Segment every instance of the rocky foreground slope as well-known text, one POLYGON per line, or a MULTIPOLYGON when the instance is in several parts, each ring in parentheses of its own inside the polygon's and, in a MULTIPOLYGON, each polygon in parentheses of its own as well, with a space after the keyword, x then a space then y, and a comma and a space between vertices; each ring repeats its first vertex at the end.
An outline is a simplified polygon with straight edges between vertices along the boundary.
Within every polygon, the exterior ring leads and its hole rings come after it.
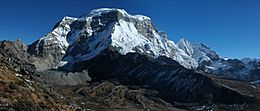
POLYGON ((87 83, 83 80, 87 80, 92 79, 87 76, 88 72, 86 71, 75 73, 69 73, 52 70, 41 72, 37 72, 35 66, 28 62, 27 56, 20 58, 21 55, 28 55, 22 49, 27 47, 20 47, 22 43, 20 40, 15 42, 7 41, 0 41, 0 47, 0 111, 7 111, 11 110, 18 111, 65 111, 96 110, 100 111, 115 110, 141 110, 145 109, 154 110, 173 110, 182 111, 181 109, 173 107, 171 104, 155 96, 158 91, 142 88, 139 86, 133 86, 121 85, 115 80, 110 80, 99 82, 93 82, 87 83))
MULTIPOLYGON (((132 67, 137 70, 130 76, 125 76, 121 78, 119 73, 118 78, 110 79, 105 79, 110 76, 102 78, 101 73, 95 73, 95 67, 90 68, 89 72, 68 73, 55 70, 46 71, 48 73, 42 72, 38 73, 33 65, 16 57, 17 55, 25 53, 18 47, 14 47, 21 43, 20 41, 15 42, 3 41, 0 49, 1 65, 0 75, 1 85, 0 98, 1 96, 0 110, 29 110, 33 111, 38 110, 99 110, 103 111, 112 110, 152 110, 156 111, 159 110, 180 111, 188 109, 189 110, 196 110, 200 109, 205 110, 236 110, 257 109, 257 104, 254 99, 248 101, 249 103, 253 102, 255 104, 246 104, 246 99, 242 100, 237 100, 241 97, 249 98, 246 96, 241 96, 237 91, 246 95, 250 95, 253 97, 258 97, 259 93, 255 92, 259 90, 259 88, 255 89, 250 85, 246 86, 240 85, 236 87, 236 82, 232 83, 224 82, 220 79, 212 80, 205 76, 201 75, 197 77, 197 76, 192 75, 185 77, 186 73, 194 74, 189 71, 181 72, 184 76, 176 78, 176 84, 179 81, 191 81, 192 79, 194 85, 190 87, 180 86, 178 90, 182 93, 175 93, 179 94, 179 98, 173 99, 176 101, 172 101, 172 99, 166 98, 165 94, 168 95, 173 92, 165 87, 152 88, 148 83, 153 81, 153 76, 148 74, 143 74, 147 80, 147 81, 137 79, 133 80, 138 75, 134 75, 138 70, 142 70, 142 66, 148 73, 150 69, 145 67, 148 63, 151 68, 155 65, 157 67, 163 66, 165 68, 158 68, 157 72, 161 72, 159 70, 165 70, 173 71, 174 69, 170 70, 166 67, 175 68, 171 66, 178 66, 179 70, 183 68, 177 62, 168 60, 167 58, 159 58, 164 60, 154 60, 141 55, 127 54, 128 57, 122 60, 117 58, 122 58, 119 53, 114 54, 113 64, 123 64, 125 66, 117 70, 130 74, 125 67, 130 67, 137 64, 141 67, 132 67), (190 90, 190 94, 197 98, 196 94, 199 94, 197 90, 199 90, 196 82, 204 84, 203 89, 212 90, 218 92, 217 90, 221 90, 221 87, 225 89, 229 86, 227 90, 223 90, 225 94, 219 94, 219 96, 227 96, 223 101, 232 102, 233 104, 224 103, 220 104, 211 103, 211 96, 203 96, 207 99, 201 99, 202 102, 181 102, 180 100, 189 99, 195 101, 196 99, 189 97, 183 97, 185 93, 190 90), (83 81, 79 84, 75 83, 76 79, 70 74, 85 74, 88 73, 93 77, 93 81, 83 84, 83 81), (208 80, 212 82, 206 85, 202 82, 208 80), (208 79, 195 80, 201 76, 208 79), (136 62, 130 62, 133 56, 136 62), (56 74, 60 74, 63 78, 58 78, 56 74), (46 80, 48 84, 44 83, 41 79, 46 80), (74 82, 66 84, 62 84, 63 83, 74 81, 74 82), (245 91, 241 86, 247 88, 245 91), (225 84, 226 88, 220 85, 225 84), (140 60, 144 64, 139 64, 140 60), (47 74, 48 79, 41 77, 46 77, 47 74), (213 89, 217 86, 220 88, 213 89), (104 79, 101 81, 96 79, 104 79), (237 97, 233 93, 238 94, 237 97), (15 53, 12 51, 19 51, 15 53), (253 91, 248 92, 249 89, 253 91), (153 63, 160 62, 157 64, 153 63), (45 76, 41 74, 46 74, 45 76), (53 80, 53 78, 58 80, 53 80)), ((102 65, 96 61, 100 59, 96 59, 92 61, 92 65, 102 65)), ((98 56, 105 59, 103 60, 109 60, 105 55, 98 56)), ((114 70, 108 69, 105 71, 112 71, 114 70)), ((215 98, 215 101, 222 101, 215 98)), ((167 77, 163 79, 167 82, 167 77)), ((175 78, 173 74, 171 78, 175 78)), ((184 83, 178 85, 185 85, 184 83)), ((106 64, 103 65, 107 67, 106 64)))
POLYGON ((19 111, 31 111, 46 110, 50 111, 65 110, 76 110, 77 107, 72 104, 69 104, 69 101, 64 98, 60 94, 56 93, 48 87, 46 85, 43 81, 37 79, 37 75, 36 68, 31 64, 26 61, 27 55, 24 51, 26 51, 26 46, 20 41, 13 42, 7 41, 1 41, 0 44, 0 111, 8 111, 12 110, 19 111))

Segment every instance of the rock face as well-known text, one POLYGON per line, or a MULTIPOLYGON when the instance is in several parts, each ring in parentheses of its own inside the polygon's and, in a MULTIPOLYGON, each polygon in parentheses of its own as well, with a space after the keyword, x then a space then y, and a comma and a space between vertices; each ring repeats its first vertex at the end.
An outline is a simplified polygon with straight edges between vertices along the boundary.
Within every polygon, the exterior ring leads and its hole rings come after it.
POLYGON ((47 70, 48 69, 55 68, 56 66, 60 61, 66 53, 66 51, 69 45, 66 39, 67 39, 67 36, 71 29, 70 30, 70 26, 76 19, 77 18, 68 17, 64 17, 60 22, 56 24, 52 31, 45 36, 28 46, 28 53, 33 56, 31 56, 31 62, 36 66, 39 71, 47 70))

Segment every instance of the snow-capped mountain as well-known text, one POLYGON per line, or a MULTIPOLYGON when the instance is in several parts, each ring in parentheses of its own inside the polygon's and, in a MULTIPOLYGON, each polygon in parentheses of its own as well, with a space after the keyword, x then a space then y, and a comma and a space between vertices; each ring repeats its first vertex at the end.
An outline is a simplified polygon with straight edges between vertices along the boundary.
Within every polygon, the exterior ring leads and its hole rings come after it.
POLYGON ((186 68, 191 69, 195 69, 197 70, 233 78, 237 78, 249 81, 258 80, 258 76, 248 77, 255 74, 259 69, 259 60, 249 59, 244 59, 242 60, 221 58, 217 52, 204 44, 194 44, 184 39, 182 39, 176 44, 172 41, 168 39, 167 35, 157 29, 151 20, 151 18, 141 15, 130 15, 124 9, 102 8, 93 10, 77 18, 71 17, 65 17, 59 22, 55 26, 52 31, 32 44, 28 46, 29 53, 34 56, 30 58, 39 70, 45 70, 51 68, 65 67, 69 70, 74 70, 74 64, 90 60, 101 54, 101 53, 107 49, 111 49, 118 52, 122 55, 125 55, 129 53, 136 53, 148 56, 154 58, 165 56, 176 61, 186 68))
MULTIPOLYGON (((62 57, 66 50, 66 56, 56 65, 61 66, 65 65, 68 66, 72 66, 74 63, 89 60, 93 58, 99 54, 104 50, 110 47, 112 47, 121 54, 124 55, 128 53, 138 53, 146 55, 155 58, 157 58, 161 56, 165 56, 173 59, 179 62, 180 64, 189 69, 195 69, 199 66, 195 59, 188 55, 182 50, 177 47, 175 43, 167 38, 166 34, 165 34, 157 30, 150 18, 142 15, 132 15, 128 14, 125 10, 121 9, 116 9, 102 8, 100 9, 93 10, 86 14, 84 14, 78 18, 66 17, 53 29, 53 31, 34 43, 30 49, 32 49, 35 55, 48 55, 43 52, 50 52, 45 50, 54 50, 54 52, 60 52, 62 57)), ((57 61, 61 60, 59 58, 57 61)))
POLYGON ((217 60, 221 59, 220 58, 220 57, 217 52, 214 51, 210 49, 211 48, 207 46, 202 43, 198 44, 195 44, 191 43, 185 39, 183 37, 178 43, 178 48, 179 48, 185 51, 188 55, 197 60, 200 65, 203 62, 211 62, 217 60))
POLYGON ((200 63, 204 61, 215 61, 220 59, 220 58, 219 54, 215 51, 214 51, 207 46, 202 43, 198 44, 192 44, 193 50, 194 48, 193 58, 194 58, 200 62, 200 63))
POLYGON ((131 15, 122 9, 116 9, 103 8, 93 10, 86 14, 84 14, 78 18, 66 17, 59 22, 50 33, 35 42, 29 46, 28 51, 32 55, 31 59, 36 66, 41 70, 53 68, 67 72, 78 72, 86 70, 93 81, 97 81, 115 79, 119 79, 120 83, 142 86, 147 86, 152 89, 159 91, 159 96, 164 99, 172 103, 176 102, 181 102, 188 103, 192 102, 199 103, 209 103, 214 102, 232 104, 239 103, 247 101, 248 97, 221 84, 217 84, 214 80, 207 76, 194 71, 203 61, 208 60, 214 63, 219 57, 216 53, 204 45, 194 45, 183 39, 177 45, 172 41, 168 39, 165 33, 158 31, 150 18, 142 15, 131 15))
POLYGON ((177 44, 178 48, 182 49, 187 55, 192 56, 194 52, 193 48, 191 43, 190 43, 186 40, 184 38, 180 39, 180 40, 177 44))
POLYGON ((238 59, 229 59, 220 57, 220 55, 209 47, 202 43, 198 44, 196 43, 194 44, 184 39, 181 39, 178 43, 178 48, 179 48, 185 51, 188 56, 189 54, 192 58, 196 59, 199 65, 197 69, 196 70, 202 71, 207 73, 219 75, 230 78, 243 80, 248 81, 253 81, 258 80, 260 79, 260 75, 255 72, 259 72, 260 60, 256 59, 245 58, 240 60, 238 59))

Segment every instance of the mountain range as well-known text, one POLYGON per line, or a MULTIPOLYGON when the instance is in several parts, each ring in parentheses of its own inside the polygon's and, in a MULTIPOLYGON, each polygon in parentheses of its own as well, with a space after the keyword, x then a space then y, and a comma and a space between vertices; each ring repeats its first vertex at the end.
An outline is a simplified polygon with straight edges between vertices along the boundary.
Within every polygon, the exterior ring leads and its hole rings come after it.
POLYGON ((18 59, 14 61, 6 61, 10 63, 22 61, 23 65, 19 64, 15 66, 10 65, 11 69, 19 73, 34 76, 30 78, 34 81, 43 81, 47 84, 54 87, 54 90, 65 96, 67 100, 81 103, 81 105, 75 104, 78 108, 87 109, 101 110, 118 108, 122 110, 131 108, 153 110, 253 110, 257 109, 260 101, 259 93, 253 91, 260 90, 258 86, 260 82, 260 60, 247 58, 241 59, 229 59, 221 57, 218 53, 203 43, 192 43, 187 40, 182 39, 176 43, 168 38, 166 33, 159 31, 149 17, 141 15, 134 15, 128 14, 124 9, 106 8, 99 8, 91 11, 77 18, 73 17, 65 17, 55 25, 52 31, 29 45, 25 45, 19 40, 15 42, 5 41, 1 42, 2 55, 0 57, 6 60, 12 57, 18 59), (104 106, 104 108, 96 109, 90 102, 96 102, 97 106, 104 106), (76 94, 83 99, 67 99, 76 94), (12 56, 4 55, 7 51, 11 52, 12 56), (88 103, 83 103, 87 97, 88 103), (74 89, 76 86, 81 88, 74 89), (243 90, 240 86, 239 85, 243 86, 243 90))
POLYGON ((40 66, 40 69, 56 68, 64 66, 68 70, 73 70, 73 64, 79 62, 89 60, 93 58, 109 47, 113 47, 118 52, 122 55, 126 55, 128 53, 137 53, 142 55, 146 55, 153 58, 157 58, 163 56, 173 59, 186 68, 212 74, 220 75, 225 77, 243 80, 252 82, 260 79, 260 78, 257 74, 260 68, 260 60, 247 58, 241 59, 231 59, 223 58, 215 51, 203 43, 191 43, 183 38, 176 44, 170 40, 164 32, 160 32, 155 26, 149 17, 141 15, 131 15, 121 9, 108 9, 105 8, 101 9, 93 10, 87 14, 84 14, 78 18, 68 17, 64 17, 60 22, 56 24, 53 30, 45 36, 36 41, 28 47, 30 54, 43 59, 47 58, 47 60, 38 64, 49 65, 47 66, 40 66))

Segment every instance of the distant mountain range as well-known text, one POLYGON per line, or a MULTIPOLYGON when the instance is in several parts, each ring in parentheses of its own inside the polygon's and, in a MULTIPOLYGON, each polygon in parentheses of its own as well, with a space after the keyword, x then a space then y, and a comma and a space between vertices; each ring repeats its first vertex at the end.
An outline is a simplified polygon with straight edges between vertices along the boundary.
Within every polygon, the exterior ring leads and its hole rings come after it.
POLYGON ((229 78, 241 80, 246 81, 255 81, 260 79, 259 73, 260 71, 260 63, 259 59, 255 59, 245 58, 240 60, 238 59, 234 59, 222 58, 218 53, 202 43, 198 44, 193 44, 184 39, 181 39, 178 43, 178 47, 186 52, 186 54, 190 55, 192 58, 196 59, 199 65, 196 70, 201 71, 205 73, 212 74, 229 78))

